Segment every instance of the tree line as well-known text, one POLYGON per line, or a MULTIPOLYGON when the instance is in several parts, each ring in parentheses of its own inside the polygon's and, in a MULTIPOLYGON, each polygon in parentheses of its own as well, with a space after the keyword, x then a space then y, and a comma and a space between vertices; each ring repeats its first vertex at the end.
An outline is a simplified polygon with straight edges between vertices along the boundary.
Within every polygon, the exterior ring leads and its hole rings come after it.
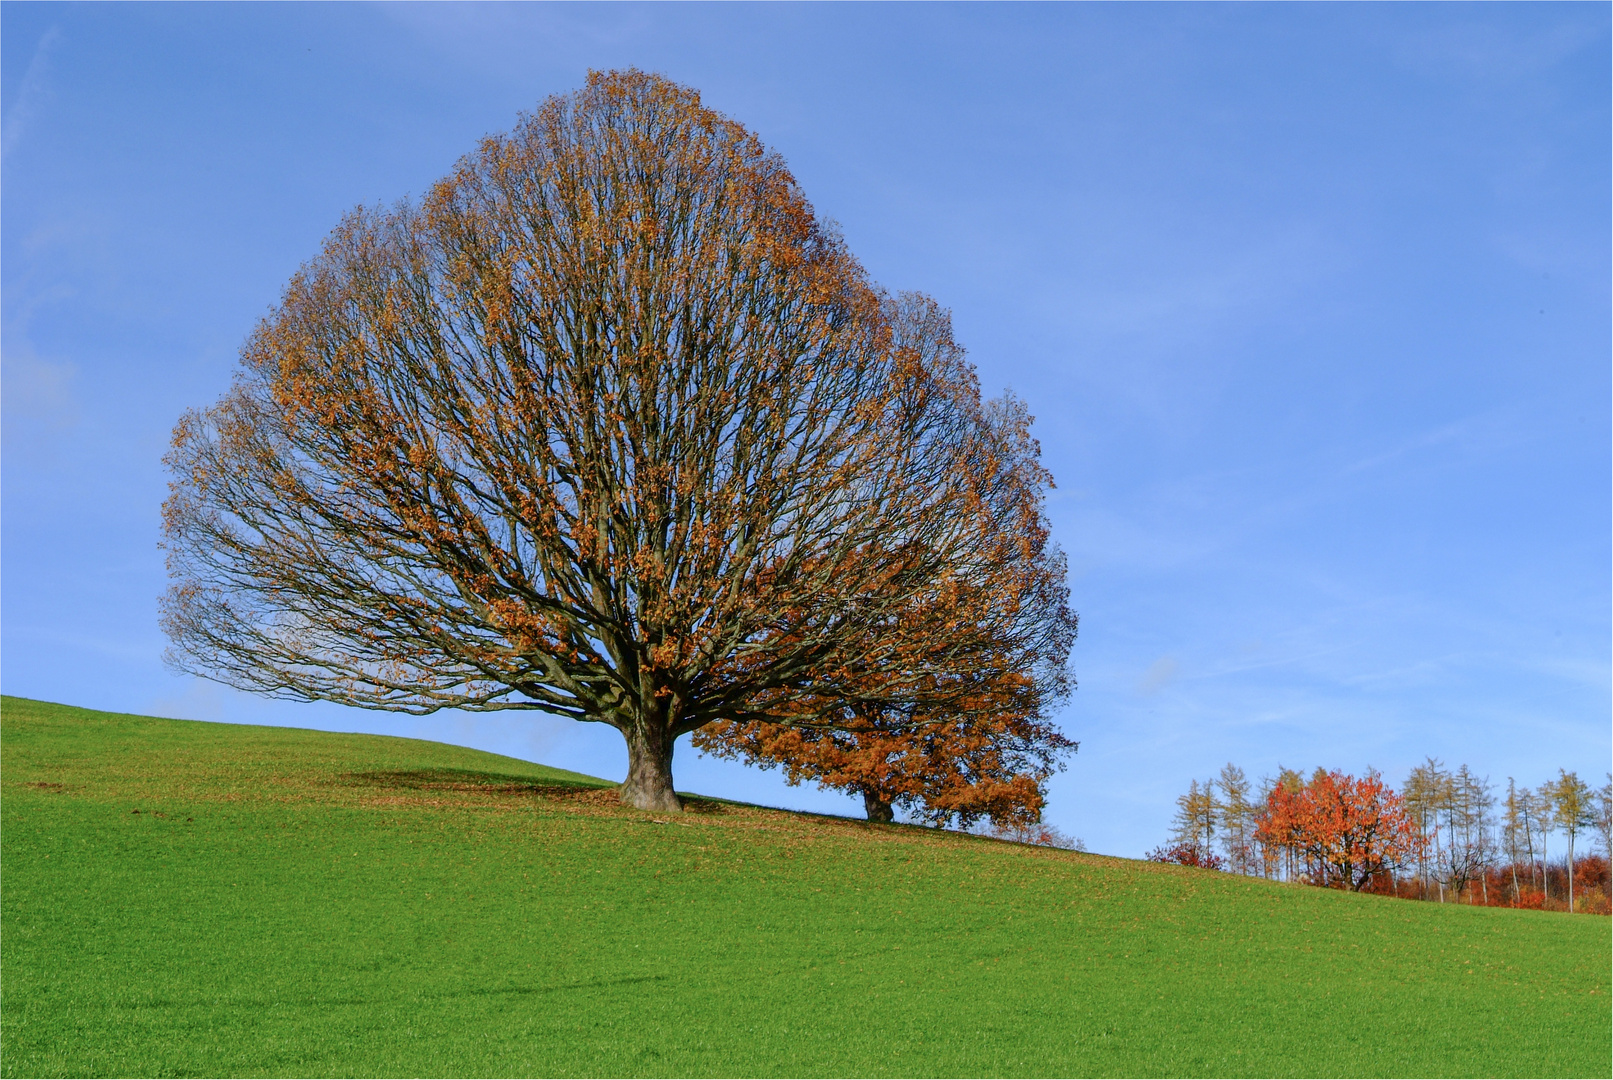
POLYGON ((1463 764, 1453 770, 1431 757, 1413 769, 1397 792, 1372 770, 1359 777, 1319 768, 1308 778, 1289 768, 1251 784, 1243 770, 1230 762, 1213 779, 1192 783, 1178 799, 1171 840, 1148 854, 1150 859, 1294 882, 1428 900, 1609 913, 1609 855, 1613 848, 1613 773, 1601 789, 1592 789, 1571 770, 1534 788, 1521 787, 1509 776, 1504 793, 1463 764), (1592 839, 1600 854, 1584 851, 1592 839))

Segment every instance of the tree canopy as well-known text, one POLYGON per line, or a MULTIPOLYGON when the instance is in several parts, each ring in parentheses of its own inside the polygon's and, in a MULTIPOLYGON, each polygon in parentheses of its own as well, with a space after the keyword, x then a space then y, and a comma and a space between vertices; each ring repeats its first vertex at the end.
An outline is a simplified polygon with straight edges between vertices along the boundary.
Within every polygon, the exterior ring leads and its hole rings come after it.
POLYGON ((235 385, 216 405, 181 418, 167 460, 173 478, 163 520, 172 583, 162 610, 177 667, 271 696, 403 711, 533 709, 618 727, 630 752, 623 800, 646 809, 677 809, 670 768, 674 739, 716 721, 835 728, 870 710, 911 723, 978 710, 981 686, 1015 671, 1062 669, 1071 628, 1062 579, 1045 574, 1041 468, 1023 426, 986 406, 945 312, 924 296, 887 294, 873 284, 833 230, 818 221, 783 161, 738 124, 702 106, 696 92, 653 75, 595 72, 577 93, 551 98, 507 135, 489 137, 417 203, 350 213, 245 344, 235 385))

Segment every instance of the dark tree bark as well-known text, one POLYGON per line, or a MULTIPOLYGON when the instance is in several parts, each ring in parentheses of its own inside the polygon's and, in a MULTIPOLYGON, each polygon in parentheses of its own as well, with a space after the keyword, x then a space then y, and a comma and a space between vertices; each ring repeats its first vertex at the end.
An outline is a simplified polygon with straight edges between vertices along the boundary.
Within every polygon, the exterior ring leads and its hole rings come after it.
POLYGON ((892 823, 894 819, 893 803, 881 798, 875 793, 863 791, 867 819, 872 822, 883 823, 892 823))
POLYGON ((623 731, 628 747, 629 762, 627 776, 621 790, 621 801, 642 810, 661 812, 676 812, 682 810, 682 803, 673 788, 672 762, 675 739, 667 735, 665 724, 627 726, 623 731))

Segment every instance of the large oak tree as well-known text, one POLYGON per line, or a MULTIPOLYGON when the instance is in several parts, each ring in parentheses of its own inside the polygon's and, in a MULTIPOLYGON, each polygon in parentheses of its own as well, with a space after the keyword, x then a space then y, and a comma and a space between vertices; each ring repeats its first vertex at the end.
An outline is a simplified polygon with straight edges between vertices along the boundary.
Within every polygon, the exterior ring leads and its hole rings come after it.
POLYGON ((582 91, 549 100, 507 135, 488 138, 416 204, 352 212, 301 271, 243 349, 237 381, 215 406, 183 416, 173 438, 164 527, 172 580, 162 616, 178 667, 272 696, 404 711, 534 709, 618 727, 630 753, 622 800, 644 809, 677 809, 670 766, 675 738, 718 720, 836 728, 855 709, 919 716, 966 708, 983 675, 1023 657, 1037 633, 999 579, 1019 540, 1003 531, 1005 509, 1040 492, 1018 482, 944 312, 922 297, 891 297, 873 285, 833 231, 817 220, 782 160, 683 86, 633 71, 591 75, 582 91))

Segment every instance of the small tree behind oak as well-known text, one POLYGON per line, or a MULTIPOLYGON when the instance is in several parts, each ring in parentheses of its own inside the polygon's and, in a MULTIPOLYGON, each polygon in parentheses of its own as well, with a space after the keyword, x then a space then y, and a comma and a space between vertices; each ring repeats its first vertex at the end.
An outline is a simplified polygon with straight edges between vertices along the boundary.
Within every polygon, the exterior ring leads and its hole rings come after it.
MULTIPOLYGON (((1059 755, 1077 748, 1049 722, 1048 712, 1070 692, 1066 662, 1076 631, 1076 616, 1068 609, 1064 557, 1049 541, 1041 494, 1052 480, 1039 463, 1037 442, 1029 436, 1030 417, 1021 402, 1008 397, 989 404, 982 416, 982 436, 992 444, 995 475, 975 474, 983 506, 1000 525, 1001 546, 984 586, 1015 619, 970 626, 953 619, 952 634, 984 639, 1008 629, 971 666, 937 674, 953 689, 944 710, 848 700, 836 727, 767 721, 718 722, 696 732, 693 745, 715 756, 743 760, 764 768, 781 767, 791 785, 807 780, 862 797, 869 820, 890 823, 898 808, 929 824, 968 827, 984 817, 1000 828, 1023 828, 1040 821, 1046 781, 1060 764, 1059 755)), ((949 617, 950 598, 937 609, 921 601, 912 618, 918 623, 949 617)), ((944 313, 932 309, 924 316, 939 322, 930 339, 950 340, 944 313)))
POLYGON ((922 713, 856 709, 835 729, 762 722, 714 724, 696 733, 694 744, 714 756, 743 760, 763 768, 781 767, 791 785, 807 780, 862 797, 868 820, 889 823, 899 809, 928 824, 969 827, 984 817, 1000 828, 1023 828, 1039 822, 1045 799, 1045 782, 1059 766, 1058 756, 1077 747, 1041 716, 1037 708, 1007 674, 984 683, 977 693, 936 719, 922 713))
POLYGON ((703 107, 694 91, 637 71, 591 75, 584 90, 548 101, 508 135, 489 138, 417 204, 350 214, 245 345, 235 387, 213 408, 185 415, 174 433, 163 528, 173 582, 162 613, 178 667, 271 696, 403 711, 535 709, 619 728, 630 755, 623 801, 645 809, 677 810, 671 767, 674 739, 712 722, 779 721, 834 729, 856 710, 915 716, 967 708, 977 682, 956 676, 1022 654, 1025 628, 1011 596, 991 587, 1012 544, 990 481, 1005 474, 972 374, 933 303, 880 293, 833 233, 818 223, 785 164, 739 125, 703 107))

